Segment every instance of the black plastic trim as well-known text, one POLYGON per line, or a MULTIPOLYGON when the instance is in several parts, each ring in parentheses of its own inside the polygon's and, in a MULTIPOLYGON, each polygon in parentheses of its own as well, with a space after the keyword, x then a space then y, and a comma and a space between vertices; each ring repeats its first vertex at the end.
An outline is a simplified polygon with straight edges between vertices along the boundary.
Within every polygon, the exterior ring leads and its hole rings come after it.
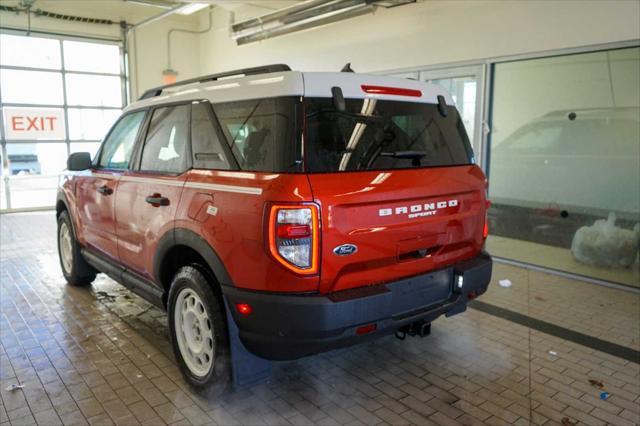
POLYGON ((153 274, 157 282, 161 282, 162 265, 167 254, 172 248, 178 245, 183 245, 191 248, 197 252, 205 261, 214 274, 219 283, 224 286, 233 286, 233 283, 223 263, 213 248, 201 236, 190 230, 183 228, 176 228, 168 232, 160 239, 153 261, 153 274))
POLYGON ((84 248, 81 252, 86 261, 95 268, 104 273, 122 285, 131 290, 146 300, 160 308, 164 309, 163 298, 163 290, 149 281, 140 276, 136 273, 127 269, 120 265, 91 250, 84 248))
POLYGON ((444 269, 384 284, 343 291, 325 295, 298 295, 270 294, 223 286, 222 291, 231 309, 232 316, 240 331, 240 338, 249 351, 264 358, 276 360, 294 359, 358 343, 374 337, 392 333, 405 325, 418 321, 431 321, 442 315, 451 316, 465 311, 469 293, 483 294, 490 281, 492 262, 490 255, 483 253, 474 259, 456 264, 444 269), (254 310, 249 316, 242 316, 234 309, 235 303, 248 303, 254 310), (376 324, 376 332, 364 335, 357 335, 356 330, 360 325, 376 324), (453 291, 457 275, 463 275, 465 283, 462 291, 453 291))

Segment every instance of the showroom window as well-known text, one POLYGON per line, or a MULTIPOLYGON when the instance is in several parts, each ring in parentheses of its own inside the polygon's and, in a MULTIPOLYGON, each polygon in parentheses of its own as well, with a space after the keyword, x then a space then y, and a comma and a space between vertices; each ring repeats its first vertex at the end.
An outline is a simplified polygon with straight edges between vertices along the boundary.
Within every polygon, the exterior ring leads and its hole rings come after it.
POLYGON ((639 286, 638 245, 640 234, 640 116, 640 48, 619 49, 494 64, 491 123, 489 174, 489 196, 491 200, 489 251, 496 256, 625 285, 639 286))
POLYGON ((0 129, 2 165, 1 172, 0 211, 45 208, 54 206, 58 176, 66 167, 66 160, 70 152, 88 151, 94 156, 101 141, 117 118, 126 102, 119 44, 115 43, 27 36, 1 33, 0 38, 0 102, 2 117, 0 129))

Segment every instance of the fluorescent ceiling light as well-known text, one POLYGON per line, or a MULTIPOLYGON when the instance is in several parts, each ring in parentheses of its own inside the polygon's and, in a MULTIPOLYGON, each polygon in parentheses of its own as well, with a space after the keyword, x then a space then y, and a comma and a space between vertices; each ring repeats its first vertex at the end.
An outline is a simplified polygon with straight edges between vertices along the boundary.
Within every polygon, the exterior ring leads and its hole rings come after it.
POLYGON ((178 11, 179 14, 186 15, 190 15, 196 12, 209 6, 209 4, 205 3, 191 3, 178 11))

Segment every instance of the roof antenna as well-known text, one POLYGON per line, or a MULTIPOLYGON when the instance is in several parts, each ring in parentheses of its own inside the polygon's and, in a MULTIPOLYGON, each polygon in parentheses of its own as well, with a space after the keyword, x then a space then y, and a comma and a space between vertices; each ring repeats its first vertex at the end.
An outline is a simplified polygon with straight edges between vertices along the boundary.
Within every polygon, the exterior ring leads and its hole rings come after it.
POLYGON ((347 63, 341 70, 341 72, 348 72, 352 73, 356 72, 351 68, 351 63, 347 63))

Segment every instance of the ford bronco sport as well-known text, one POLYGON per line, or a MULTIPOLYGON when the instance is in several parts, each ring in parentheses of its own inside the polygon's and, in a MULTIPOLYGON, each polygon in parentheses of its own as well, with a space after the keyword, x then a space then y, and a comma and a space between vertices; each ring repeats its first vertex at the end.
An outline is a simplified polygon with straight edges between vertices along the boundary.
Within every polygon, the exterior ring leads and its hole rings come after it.
POLYGON ((205 389, 229 378, 229 329, 239 330, 240 340, 248 352, 269 360, 293 359, 357 343, 386 334, 425 334, 432 319, 464 312, 468 300, 485 292, 491 276, 491 258, 483 250, 487 229, 486 178, 474 159, 462 121, 450 97, 441 87, 417 81, 352 73, 307 73, 292 71, 283 64, 207 76, 149 90, 126 110, 107 135, 93 161, 87 152, 71 154, 59 192, 57 204, 59 254, 63 274, 70 285, 88 285, 101 271, 168 312, 173 349, 184 376, 196 388, 205 389))

